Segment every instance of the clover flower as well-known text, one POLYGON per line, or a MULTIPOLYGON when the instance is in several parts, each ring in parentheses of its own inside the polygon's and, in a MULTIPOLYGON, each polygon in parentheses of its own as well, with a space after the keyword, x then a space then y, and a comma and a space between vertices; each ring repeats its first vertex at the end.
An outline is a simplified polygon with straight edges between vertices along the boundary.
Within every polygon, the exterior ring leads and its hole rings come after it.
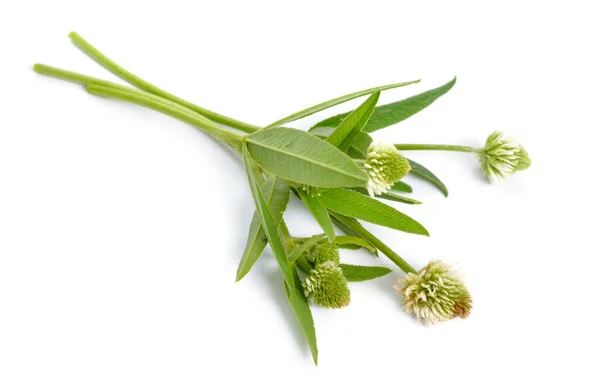
POLYGON ((465 318, 469 316, 471 308, 471 297, 463 282, 457 277, 451 266, 440 261, 432 261, 416 273, 408 273, 405 278, 398 281, 403 287, 394 286, 398 293, 404 295, 404 311, 409 313, 413 312, 419 321, 424 320, 429 324, 449 320, 456 317, 465 318))
POLYGON ((317 305, 329 308, 341 308, 347 306, 350 302, 350 292, 347 281, 343 274, 342 270, 332 261, 326 261, 315 266, 307 275, 306 280, 302 283, 304 290, 305 296, 317 305))
POLYGON ((340 259, 339 248, 337 245, 329 243, 328 240, 324 242, 318 243, 310 249, 310 258, 315 264, 319 264, 323 263, 327 261, 332 261, 336 265, 340 265, 340 259))
POLYGON ((409 172, 411 168, 409 163, 403 155, 396 150, 395 145, 379 141, 375 141, 368 147, 364 168, 369 176, 367 186, 367 190, 371 196, 378 195, 388 190, 397 182, 409 172))
POLYGON ((516 139, 506 135, 500 131, 494 131, 487 139, 484 147, 478 150, 477 153, 481 166, 481 170, 484 174, 492 183, 497 182, 513 174, 517 171, 525 170, 530 166, 531 162, 530 158, 527 152, 516 139))

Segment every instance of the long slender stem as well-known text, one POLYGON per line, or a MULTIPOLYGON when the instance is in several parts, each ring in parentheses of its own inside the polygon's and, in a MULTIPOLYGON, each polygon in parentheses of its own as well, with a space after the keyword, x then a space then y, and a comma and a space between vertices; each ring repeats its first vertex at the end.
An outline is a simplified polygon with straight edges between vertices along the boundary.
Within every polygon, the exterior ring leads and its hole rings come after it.
POLYGON ((86 86, 88 92, 94 95, 121 100, 143 106, 168 115, 201 129, 211 136, 220 141, 227 143, 240 152, 242 136, 225 130, 217 126, 212 124, 194 112, 184 107, 177 107, 171 102, 159 97, 153 96, 150 94, 135 90, 117 89, 110 87, 92 84, 86 86))
POLYGON ((396 149, 401 150, 440 150, 447 151, 470 152, 477 152, 478 149, 473 147, 467 146, 448 145, 428 144, 395 144, 396 149))
POLYGON ((417 271, 395 252, 370 232, 363 227, 360 223, 355 220, 339 214, 332 213, 332 216, 337 223, 341 223, 341 226, 345 226, 369 242, 378 249, 400 268, 400 269, 406 273, 417 273, 417 271))
POLYGON ((243 122, 220 114, 201 107, 167 92, 128 71, 103 54, 75 32, 71 32, 69 36, 74 44, 87 55, 99 64, 114 74, 122 79, 143 90, 179 104, 204 116, 216 122, 250 133, 256 131, 260 127, 243 122))

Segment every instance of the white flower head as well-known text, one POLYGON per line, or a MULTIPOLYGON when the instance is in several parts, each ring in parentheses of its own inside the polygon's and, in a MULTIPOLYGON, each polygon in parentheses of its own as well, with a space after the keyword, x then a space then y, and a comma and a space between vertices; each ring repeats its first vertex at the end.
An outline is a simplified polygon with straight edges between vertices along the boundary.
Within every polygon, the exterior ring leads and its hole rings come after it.
POLYGON ((516 139, 506 135, 500 131, 494 131, 487 139, 484 148, 480 149, 477 154, 481 165, 481 169, 485 176, 493 183, 497 182, 508 177, 518 171, 527 169, 531 163, 530 157, 527 152, 516 139))
POLYGON ((449 320, 456 317, 465 318, 470 314, 472 299, 463 282, 459 279, 455 270, 452 266, 439 261, 432 261, 416 273, 408 273, 405 278, 397 282, 403 286, 394 286, 398 293, 404 296, 404 311, 415 314, 419 321, 424 320, 429 324, 449 320))
POLYGON ((378 195, 388 190, 397 182, 409 172, 411 168, 409 163, 403 155, 399 153, 393 144, 383 142, 379 141, 375 141, 368 147, 364 168, 369 176, 367 186, 367 190, 371 196, 378 195))

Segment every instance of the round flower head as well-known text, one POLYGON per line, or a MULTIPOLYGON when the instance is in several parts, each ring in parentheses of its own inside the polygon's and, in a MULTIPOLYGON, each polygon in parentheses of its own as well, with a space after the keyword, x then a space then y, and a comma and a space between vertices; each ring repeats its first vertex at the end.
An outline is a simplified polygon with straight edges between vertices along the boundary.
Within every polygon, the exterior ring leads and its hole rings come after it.
POLYGON ((416 273, 408 273, 404 279, 400 279, 398 283, 402 284, 402 287, 394 286, 398 293, 405 296, 403 310, 409 313, 414 312, 420 322, 423 318, 427 323, 442 322, 456 317, 465 318, 470 314, 471 306, 471 297, 463 282, 458 278, 450 266, 439 261, 432 261, 416 273))
POLYGON ((367 186, 367 190, 371 196, 380 194, 388 190, 397 182, 409 172, 411 168, 409 162, 397 150, 393 144, 376 141, 371 144, 368 149, 364 166, 365 170, 369 176, 367 186))
POLYGON ((492 182, 497 182, 513 174, 517 171, 524 170, 530 166, 531 162, 529 155, 516 139, 508 136, 499 131, 494 131, 488 138, 484 147, 478 151, 478 157, 481 165, 481 169, 485 176, 492 182))
POLYGON ((341 308, 347 306, 350 302, 350 292, 347 281, 342 272, 341 268, 337 266, 331 261, 326 261, 315 266, 308 274, 305 280, 302 284, 304 289, 304 295, 314 303, 321 306, 329 308, 341 308))

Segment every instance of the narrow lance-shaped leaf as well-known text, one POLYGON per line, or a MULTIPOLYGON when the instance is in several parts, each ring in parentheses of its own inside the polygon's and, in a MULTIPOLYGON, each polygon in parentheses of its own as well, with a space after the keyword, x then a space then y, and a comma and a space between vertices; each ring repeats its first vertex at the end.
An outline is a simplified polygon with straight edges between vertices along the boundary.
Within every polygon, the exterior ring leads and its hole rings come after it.
POLYGON ((365 266, 344 264, 340 264, 340 268, 341 268, 344 275, 349 282, 359 282, 378 278, 388 274, 393 271, 389 268, 378 266, 365 266))
MULTIPOLYGON (((411 205, 419 205, 423 203, 419 201, 399 194, 393 191, 388 191, 374 196, 377 198, 389 200, 411 205)), ((354 188, 352 189, 364 195, 368 195, 367 189, 362 188, 354 188)))
POLYGON ((363 128, 371 116, 379 98, 380 93, 376 92, 369 97, 366 101, 353 111, 346 117, 342 121, 335 129, 331 135, 325 140, 343 151, 347 151, 363 128))
MULTIPOLYGON (((236 281, 241 280, 252 268, 266 246, 267 240, 265 233, 262 227, 258 212, 255 211, 251 222, 245 249, 238 266, 236 277, 236 281)), ((276 225, 278 225, 289 200, 289 196, 290 190, 286 183, 271 174, 261 188, 272 216, 276 225)), ((258 180, 257 173, 254 177, 258 180)))
POLYGON ((297 189, 298 194, 306 207, 326 234, 331 243, 335 237, 335 233, 332 221, 326 208, 322 205, 317 197, 313 197, 309 195, 301 189, 297 189))
POLYGON ((265 127, 266 128, 270 128, 277 127, 296 120, 300 119, 328 108, 345 102, 365 95, 373 94, 373 93, 386 90, 418 83, 421 80, 414 80, 412 81, 399 83, 376 87, 360 91, 342 96, 313 106, 288 116, 265 127))
POLYGON ((364 186, 368 179, 367 175, 355 161, 333 146, 318 137, 303 131, 290 128, 272 128, 255 133, 247 138, 247 148, 251 157, 263 168, 281 178, 298 183, 318 187, 326 188, 364 186))
MULTIPOLYGON (((363 130, 368 133, 381 129, 400 122, 408 118, 429 106, 437 99, 450 90, 457 80, 454 77, 451 81, 439 87, 405 99, 403 100, 376 107, 373 114, 363 130)), ((337 127, 350 112, 346 112, 326 119, 314 125, 313 128, 320 127, 337 127)))
POLYGON ((293 310, 310 347, 314 362, 317 363, 318 359, 318 353, 314 323, 307 299, 305 297, 296 270, 290 266, 280 237, 276 226, 270 213, 261 191, 256 182, 251 166, 251 160, 245 143, 242 152, 248 180, 258 213, 270 245, 282 272, 284 279, 284 285, 289 302, 293 310))
POLYGON ((412 160, 408 159, 411 166, 411 171, 408 173, 420 177, 431 183, 439 189, 443 193, 445 197, 448 197, 448 190, 444 183, 428 169, 422 165, 412 160))
POLYGON ((322 204, 331 211, 346 216, 362 220, 383 226, 410 233, 424 235, 429 235, 426 229, 419 223, 412 218, 391 207, 386 204, 362 194, 348 189, 332 189, 324 192, 319 197, 322 204))
MULTIPOLYGON (((359 132, 354 140, 348 149, 348 155, 352 158, 360 159, 364 159, 366 155, 367 150, 373 141, 371 136, 363 132, 359 132)), ((336 128, 330 127, 323 127, 321 128, 316 128, 309 130, 310 133, 320 137, 326 138, 330 136, 336 128)))

